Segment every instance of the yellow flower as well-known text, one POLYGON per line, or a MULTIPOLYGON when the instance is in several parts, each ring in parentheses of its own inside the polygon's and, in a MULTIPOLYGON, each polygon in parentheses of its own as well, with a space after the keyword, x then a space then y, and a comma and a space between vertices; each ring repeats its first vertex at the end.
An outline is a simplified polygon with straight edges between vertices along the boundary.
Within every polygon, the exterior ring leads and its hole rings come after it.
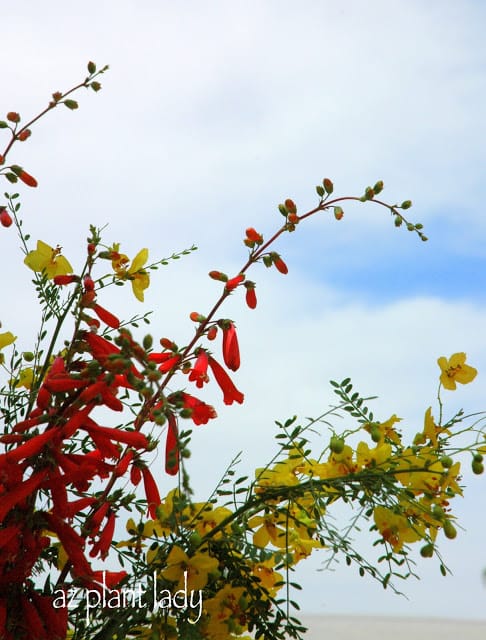
POLYGON ((247 628, 245 617, 245 610, 247 606, 244 587, 234 586, 230 584, 226 584, 223 588, 218 591, 214 597, 207 600, 204 604, 205 620, 203 624, 202 637, 212 640, 228 640, 238 637, 238 640, 245 640, 240 636, 247 628))
POLYGON ((357 446, 357 462, 359 467, 373 467, 381 465, 390 460, 392 452, 391 445, 383 441, 371 450, 366 442, 360 441, 357 446))
MULTIPOLYGON (((2 349, 7 346, 11 344, 16 340, 16 336, 15 336, 10 332, 5 332, 0 334, 0 349, 2 349)), ((4 360, 4 355, 0 353, 0 365, 3 364, 4 360)))
POLYGON ((283 578, 281 574, 274 571, 275 559, 269 558, 271 559, 255 564, 252 571, 255 576, 259 578, 261 585, 266 589, 270 596, 274 597, 283 584, 283 578))
POLYGON ((187 586, 188 590, 199 590, 204 588, 208 581, 208 574, 215 572, 218 568, 218 560, 209 556, 205 553, 197 553, 190 558, 179 546, 174 546, 171 550, 166 560, 167 568, 160 573, 167 580, 179 583, 176 589, 184 589, 185 583, 185 573, 187 576, 187 586))
MULTIPOLYGON (((233 514, 230 510, 224 507, 217 507, 214 510, 211 505, 207 505, 207 503, 199 503, 194 505, 197 509, 196 514, 193 514, 193 519, 187 526, 194 529, 199 535, 203 536, 210 532, 224 520, 233 514)), ((221 530, 213 538, 218 539, 222 537, 223 533, 221 530)))
POLYGON ((396 513, 386 507, 378 506, 374 508, 374 520, 376 525, 384 540, 392 546, 394 552, 400 551, 405 543, 414 542, 423 538, 425 534, 425 528, 422 522, 414 523, 410 522, 405 516, 396 513))
POLYGON ((8 346, 11 344, 16 340, 16 336, 15 336, 10 332, 5 332, 0 334, 0 349, 5 348, 3 347, 8 346))
POLYGON ((440 381, 444 388, 451 390, 456 390, 456 382, 463 384, 466 384, 474 380, 477 374, 477 369, 465 364, 466 358, 466 354, 462 352, 453 354, 447 361, 447 358, 443 357, 438 358, 438 364, 441 370, 440 381))
POLYGON ((127 266, 129 261, 128 257, 124 254, 118 253, 119 245, 115 244, 112 249, 112 266, 118 278, 131 281, 133 293, 138 300, 144 302, 144 290, 150 285, 150 276, 143 268, 148 259, 148 248, 141 249, 131 263, 130 267, 127 266))
POLYGON ((434 447, 437 447, 438 443, 437 436, 442 433, 446 433, 450 435, 450 430, 435 425, 434 419, 431 413, 431 407, 429 407, 425 413, 423 435, 428 438, 434 447))
POLYGON ((419 453, 415 454, 410 447, 405 449, 398 461, 396 468, 397 473, 396 477, 399 482, 412 491, 417 494, 423 493, 434 494, 439 490, 443 474, 445 470, 440 461, 438 460, 434 451, 431 447, 423 447, 419 453))
POLYGON ((270 541, 277 547, 282 548, 286 546, 286 531, 277 526, 279 518, 277 514, 271 513, 260 516, 255 516, 249 520, 248 525, 251 528, 261 525, 259 529, 253 534, 253 544, 261 548, 265 548, 270 541))
POLYGON ((400 444, 401 440, 400 435, 394 430, 394 424, 402 420, 394 414, 386 421, 381 423, 368 423, 364 425, 365 430, 369 432, 374 440, 381 443, 386 438, 390 440, 396 444, 400 444))
POLYGON ((53 248, 38 239, 36 249, 28 253, 23 262, 31 269, 36 272, 45 272, 49 280, 57 276, 72 273, 73 270, 69 262, 61 253, 62 249, 59 247, 53 248))
POLYGON ((15 387, 23 387, 29 390, 31 389, 34 376, 34 371, 32 367, 26 367, 28 368, 21 369, 19 373, 18 379, 12 379, 11 382, 15 387))

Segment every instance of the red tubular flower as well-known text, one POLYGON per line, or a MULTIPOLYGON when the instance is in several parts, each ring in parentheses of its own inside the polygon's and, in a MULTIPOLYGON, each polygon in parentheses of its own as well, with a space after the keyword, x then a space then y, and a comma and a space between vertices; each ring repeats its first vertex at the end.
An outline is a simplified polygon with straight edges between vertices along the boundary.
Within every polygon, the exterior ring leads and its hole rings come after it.
POLYGON ((209 365, 218 384, 223 392, 225 404, 230 405, 235 401, 242 405, 244 398, 244 394, 237 389, 221 365, 211 357, 209 357, 209 365))
POLYGON ((54 429, 49 429, 44 432, 32 437, 28 441, 12 450, 8 451, 5 455, 8 462, 17 462, 37 454, 43 449, 46 444, 54 439, 59 439, 59 433, 54 429))
POLYGON ((130 449, 124 454, 116 466, 115 471, 115 476, 119 477, 123 476, 126 472, 131 461, 133 460, 134 454, 133 450, 130 449))
POLYGON ((111 342, 100 336, 92 332, 86 332, 85 339, 89 346, 93 357, 102 364, 107 360, 108 356, 115 354, 119 354, 120 350, 111 342))
POLYGON ((234 324, 231 321, 223 330, 223 358, 226 365, 230 370, 235 371, 240 367, 240 357, 238 341, 236 331, 234 324))
POLYGON ((106 501, 99 507, 89 519, 90 527, 90 533, 93 535, 99 531, 101 523, 105 517, 107 513, 110 508, 110 502, 106 501))
POLYGON ((147 467, 143 467, 141 471, 143 479, 145 492, 148 505, 148 512, 152 519, 156 519, 156 509, 161 503, 161 501, 159 493, 158 488, 152 475, 150 471, 147 467))
POLYGON ((54 284, 59 285, 65 285, 70 284, 74 282, 78 282, 79 280, 79 276, 74 275, 70 274, 72 275, 59 275, 54 277, 53 280, 54 284))
POLYGON ((230 279, 226 282, 225 289, 230 292, 234 290, 240 283, 244 281, 245 277, 244 273, 239 275, 231 279, 230 279))
POLYGON ((65 481, 66 478, 62 477, 58 469, 51 469, 50 474, 49 481, 43 486, 49 489, 51 494, 53 506, 53 511, 60 517, 66 518, 68 515, 68 506, 67 493, 65 481))
POLYGON ((106 524, 103 529, 96 544, 92 548, 90 552, 90 557, 95 557, 99 554, 103 560, 106 558, 113 538, 116 520, 115 512, 111 511, 108 516, 106 524))
MULTIPOLYGON (((191 410, 191 418, 195 425, 207 424, 208 421, 217 417, 217 414, 213 406, 207 404, 191 395, 184 392, 179 392, 176 397, 182 399, 184 408, 191 410)), ((171 401, 171 397, 169 397, 169 401, 171 401)))
POLYGON ((194 382, 198 388, 202 388, 204 384, 210 380, 207 375, 208 361, 208 357, 206 351, 200 349, 194 366, 189 375, 189 381, 194 382))
POLYGON ((116 398, 111 388, 102 380, 95 383, 91 383, 88 388, 81 392, 79 397, 79 401, 84 404, 87 404, 91 401, 95 400, 100 396, 102 400, 102 403, 115 411, 123 411, 123 405, 121 401, 116 398))
POLYGON ((178 430, 176 418, 171 412, 168 416, 168 426, 166 442, 165 471, 170 475, 177 475, 179 468, 179 457, 178 434, 178 430))
POLYGON ((246 288, 246 302, 248 307, 252 309, 255 309, 257 305, 257 300, 254 285, 249 285, 251 284, 247 283, 246 288))
POLYGON ((121 571, 107 571, 103 570, 101 571, 94 571, 92 577, 92 581, 104 585, 110 589, 114 587, 120 583, 127 576, 127 572, 123 570, 121 571))
POLYGON ((51 393, 42 385, 39 389, 36 400, 36 404, 39 409, 46 410, 50 405, 52 397, 51 393))
POLYGON ((130 475, 130 480, 134 486, 136 486, 140 483, 142 476, 141 472, 140 467, 134 464, 133 463, 131 468, 130 475))
POLYGON ((73 378, 66 374, 62 375, 50 376, 44 381, 43 386, 45 389, 51 393, 66 392, 83 388, 89 385, 90 381, 85 379, 73 378))
POLYGON ((94 505, 97 501, 97 499, 93 497, 84 497, 67 503, 66 508, 66 518, 70 519, 88 507, 94 505))
POLYGON ((38 640, 49 640, 47 631, 39 614, 36 607, 32 604, 26 595, 21 595, 21 604, 23 613, 22 620, 24 626, 29 636, 38 640))
POLYGON ((137 431, 126 431, 122 429, 100 426, 89 418, 83 426, 83 428, 91 435, 98 435, 107 438, 116 442, 121 442, 130 446, 136 449, 144 449, 148 448, 148 441, 145 435, 137 431))
POLYGON ((31 595, 33 602, 42 618, 48 633, 49 640, 60 640, 66 638, 68 619, 68 607, 53 608, 53 596, 37 594, 34 590, 31 595))
POLYGON ((180 355, 176 355, 169 358, 157 368, 163 373, 167 373, 168 372, 172 369, 177 366, 180 361, 180 355))
POLYGON ((50 530, 54 531, 57 535, 72 564, 74 573, 78 576, 92 576, 92 571, 90 565, 84 554, 84 546, 85 542, 83 538, 59 517, 52 513, 45 513, 44 516, 50 530))
POLYGON ((100 319, 100 320, 106 324, 111 328, 118 329, 120 325, 120 320, 114 315, 96 303, 93 308, 94 311, 100 319))

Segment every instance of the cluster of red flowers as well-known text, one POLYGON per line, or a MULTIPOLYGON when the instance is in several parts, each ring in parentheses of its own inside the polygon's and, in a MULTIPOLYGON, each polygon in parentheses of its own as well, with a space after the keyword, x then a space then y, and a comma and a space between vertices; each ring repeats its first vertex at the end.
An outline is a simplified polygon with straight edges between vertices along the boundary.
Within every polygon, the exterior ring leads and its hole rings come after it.
MULTIPOLYGON (((179 471, 180 459, 178 420, 189 417, 195 425, 203 425, 217 416, 215 409, 184 390, 163 395, 161 382, 180 370, 188 374, 188 380, 200 390, 209 380, 209 371, 222 391, 224 404, 243 403, 244 396, 235 386, 225 368, 203 347, 181 350, 170 340, 162 339, 163 352, 154 352, 138 344, 127 329, 120 329, 119 319, 97 303, 94 281, 89 277, 57 276, 53 281, 60 286, 73 283, 78 287, 79 315, 90 329, 79 331, 70 351, 54 358, 35 392, 35 403, 24 419, 11 426, 8 433, 0 437, 6 448, 0 459, 0 639, 7 640, 26 638, 64 638, 67 626, 67 610, 52 608, 52 595, 40 595, 34 588, 31 574, 36 563, 46 559, 45 550, 51 546, 53 536, 58 540, 68 559, 61 568, 61 585, 68 575, 82 584, 90 584, 97 576, 89 558, 106 558, 112 542, 119 505, 110 498, 110 491, 117 478, 127 474, 134 486, 143 481, 149 515, 153 518, 161 501, 156 482, 141 455, 153 446, 140 430, 144 423, 162 415, 166 427, 166 472, 173 475, 179 471), (118 412, 124 411, 120 390, 140 393, 144 403, 132 430, 100 425, 95 416, 100 407, 118 412), (107 487, 101 497, 89 494, 94 479, 105 481, 107 487), (101 321, 118 334, 113 341, 97 333, 101 321), (159 373, 154 377, 154 365, 159 373)), ((210 325, 203 318, 198 335, 214 339, 219 328, 222 334, 222 356, 227 369, 235 372, 240 366, 240 356, 235 324, 228 320, 220 320, 210 325)), ((124 571, 111 575, 112 584, 124 578, 124 571)))

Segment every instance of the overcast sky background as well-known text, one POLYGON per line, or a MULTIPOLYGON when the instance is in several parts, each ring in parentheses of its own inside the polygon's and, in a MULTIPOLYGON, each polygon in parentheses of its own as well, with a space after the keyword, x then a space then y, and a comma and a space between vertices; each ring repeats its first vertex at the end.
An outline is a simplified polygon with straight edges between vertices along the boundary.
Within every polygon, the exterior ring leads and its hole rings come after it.
MULTIPOLYGON (((463 350, 480 372, 475 383, 445 396, 446 409, 484 410, 486 358, 485 217, 484 213, 486 50, 484 45, 485 3, 471 0, 272 1, 196 2, 86 0, 82 3, 23 1, 2 6, 2 63, 0 96, 3 112, 17 110, 27 119, 45 106, 53 90, 65 90, 85 77, 87 60, 110 65, 101 93, 81 92, 77 113, 60 108, 37 125, 30 141, 16 147, 9 160, 23 166, 39 180, 38 190, 22 189, 23 217, 33 239, 62 245, 73 266, 82 259, 88 224, 108 225, 106 243, 118 241, 129 256, 148 246, 153 261, 197 243, 199 251, 154 275, 143 306, 134 302, 129 288, 99 297, 101 304, 124 316, 154 308, 153 335, 172 337, 182 345, 193 334, 189 311, 207 312, 221 289, 205 275, 213 268, 235 275, 245 260, 244 229, 251 225, 268 237, 282 221, 276 205, 291 196, 302 213, 316 204, 315 187, 325 176, 334 179, 336 195, 359 195, 379 178, 385 181, 384 199, 393 203, 412 198, 411 220, 423 223, 429 243, 393 225, 388 212, 372 205, 346 206, 342 222, 325 213, 306 222, 276 246, 290 268, 287 277, 258 265, 250 277, 257 282, 258 310, 247 310, 242 294, 233 296, 222 313, 237 322, 243 363, 234 379, 246 396, 243 407, 222 407, 217 388, 204 397, 216 405, 221 419, 196 430, 191 463, 198 498, 204 498, 235 453, 243 450, 242 473, 263 465, 274 451, 275 418, 319 416, 334 400, 327 381, 351 376, 361 393, 380 396, 373 410, 384 421, 394 412, 405 419, 400 426, 410 439, 422 427, 424 410, 435 401, 438 381, 437 357, 463 350)), ((410 599, 397 597, 344 565, 332 573, 319 573, 320 556, 303 563, 298 575, 304 588, 299 600, 304 611, 326 614, 409 615, 484 618, 486 591, 480 579, 486 563, 484 536, 486 521, 485 478, 472 476, 465 461, 465 498, 454 507, 465 530, 439 547, 455 576, 443 578, 435 561, 420 561, 421 580, 398 585, 410 599)), ((13 330, 25 350, 37 326, 29 273, 21 263, 13 231, 1 230, 0 249, 7 266, 2 279, 1 330, 13 330)), ((164 490, 171 487, 160 456, 159 479, 164 490)))

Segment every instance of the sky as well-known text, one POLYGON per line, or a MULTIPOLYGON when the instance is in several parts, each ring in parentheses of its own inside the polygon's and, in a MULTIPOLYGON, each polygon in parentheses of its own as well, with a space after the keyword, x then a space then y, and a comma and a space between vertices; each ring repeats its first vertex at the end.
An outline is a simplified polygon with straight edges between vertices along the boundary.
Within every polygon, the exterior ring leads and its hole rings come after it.
MULTIPOLYGON (((335 400, 327 381, 351 376, 357 390, 378 397, 372 410, 385 421, 393 412, 403 418, 402 431, 411 437, 421 427, 427 406, 437 412, 438 358, 463 350, 479 373, 474 383, 444 397, 445 411, 483 411, 486 363, 485 217, 483 212, 485 152, 486 51, 483 35, 486 5, 479 1, 399 0, 208 1, 196 2, 86 0, 82 3, 19 1, 2 9, 2 63, 0 96, 3 111, 19 111, 25 120, 45 107, 53 91, 67 89, 85 77, 88 59, 109 67, 100 93, 82 91, 77 112, 59 109, 37 124, 29 141, 18 145, 11 157, 39 180, 38 190, 21 189, 24 224, 34 239, 61 246, 72 264, 81 263, 89 224, 104 226, 106 243, 118 242, 130 257, 146 246, 153 261, 196 244, 199 251, 154 273, 144 306, 133 301, 128 287, 115 297, 108 289, 99 303, 126 317, 153 309, 152 335, 170 337, 182 344, 192 336, 191 311, 206 312, 219 295, 218 285, 206 276, 211 268, 235 275, 246 260, 243 231, 251 225, 268 238, 283 221, 276 206, 290 196, 302 213, 316 206, 315 186, 327 177, 334 181, 336 195, 358 195, 381 178, 386 186, 381 198, 393 204, 411 198, 410 220, 423 224, 428 243, 395 226, 387 210, 368 204, 343 205, 345 216, 338 223, 329 212, 310 217, 276 246, 290 269, 286 276, 257 264, 251 277, 257 284, 258 309, 247 310, 242 295, 232 295, 223 313, 236 321, 243 363, 234 379, 246 396, 243 406, 223 407, 218 389, 209 389, 205 399, 215 404, 220 419, 195 430, 190 468, 200 500, 206 496, 235 454, 242 450, 242 474, 264 465, 275 451, 275 420, 321 415, 335 400)), ((317 554, 299 568, 302 610, 309 613, 429 616, 472 619, 485 617, 486 589, 480 579, 486 560, 483 531, 486 525, 485 479, 471 474, 464 463, 465 495, 456 509, 462 528, 456 540, 441 542, 441 551, 454 575, 443 579, 436 562, 419 562, 420 580, 399 585, 409 598, 396 596, 342 564, 331 573, 318 571, 323 561, 317 554)), ((1 330, 13 330, 25 350, 37 326, 35 301, 13 232, 1 230, 0 251, 7 266, 2 283, 1 330)), ((153 467, 164 491, 172 488, 160 458, 153 467)))

